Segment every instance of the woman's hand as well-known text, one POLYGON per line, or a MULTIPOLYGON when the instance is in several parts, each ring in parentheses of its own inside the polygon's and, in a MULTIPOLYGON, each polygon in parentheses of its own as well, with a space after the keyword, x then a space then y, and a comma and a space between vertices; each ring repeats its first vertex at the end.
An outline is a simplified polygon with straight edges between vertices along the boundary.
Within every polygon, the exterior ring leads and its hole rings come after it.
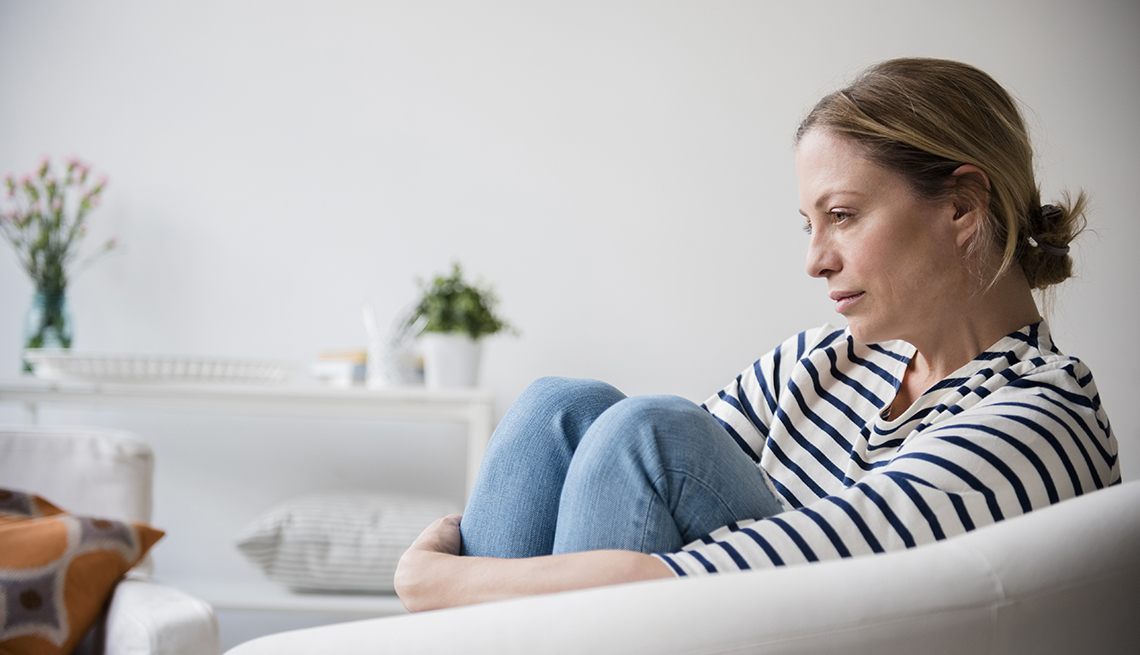
POLYGON ((451 514, 435 521, 425 529, 409 549, 416 549, 452 555, 460 555, 462 539, 460 529, 461 514, 451 514))
POLYGON ((450 515, 432 523, 402 556, 395 572, 395 590, 407 609, 413 612, 533 595, 660 578, 674 577, 672 571, 661 560, 645 554, 618 550, 591 551, 520 559, 503 559, 459 556, 462 541, 459 515, 450 515))
POLYGON ((428 526, 401 557, 398 563, 394 580, 395 590, 406 608, 413 612, 447 606, 448 577, 446 563, 449 558, 458 558, 462 541, 460 530, 461 515, 453 514, 437 520, 428 526))

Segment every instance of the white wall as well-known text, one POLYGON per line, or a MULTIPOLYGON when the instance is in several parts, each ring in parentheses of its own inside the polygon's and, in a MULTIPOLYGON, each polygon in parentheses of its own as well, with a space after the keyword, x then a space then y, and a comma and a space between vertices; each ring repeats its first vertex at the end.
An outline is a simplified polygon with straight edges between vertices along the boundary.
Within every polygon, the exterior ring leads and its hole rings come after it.
MULTIPOLYGON (((669 392, 701 400, 777 341, 799 329, 835 320, 823 284, 805 276, 790 134, 810 104, 869 63, 893 56, 922 55, 963 59, 992 73, 1028 105, 1047 199, 1069 185, 1094 195, 1093 230, 1076 249, 1080 273, 1062 292, 1051 322, 1061 347, 1091 364, 1121 442, 1126 478, 1140 475, 1140 379, 1135 375, 1139 228, 1133 194, 1140 171, 1136 107, 1140 106, 1140 6, 1132 0, 914 2, 907 0, 780 2, 217 2, 0 2, 0 172, 29 170, 42 154, 83 156, 112 178, 103 207, 93 214, 89 244, 114 235, 125 246, 72 284, 78 351, 266 356, 306 363, 321 349, 363 345, 359 303, 370 298, 382 316, 393 316, 414 297, 413 278, 441 271, 454 259, 495 284, 522 337, 491 340, 484 373, 502 408, 533 378, 549 374, 603 377, 630 393, 669 392)), ((0 248, 0 370, 15 373, 30 285, 7 247, 0 248)), ((234 471, 252 467, 258 452, 278 447, 268 429, 251 429, 233 457, 234 471)), ((195 478, 180 460, 165 462, 167 496, 192 492, 195 478)), ((304 468, 300 453, 287 467, 304 468)))

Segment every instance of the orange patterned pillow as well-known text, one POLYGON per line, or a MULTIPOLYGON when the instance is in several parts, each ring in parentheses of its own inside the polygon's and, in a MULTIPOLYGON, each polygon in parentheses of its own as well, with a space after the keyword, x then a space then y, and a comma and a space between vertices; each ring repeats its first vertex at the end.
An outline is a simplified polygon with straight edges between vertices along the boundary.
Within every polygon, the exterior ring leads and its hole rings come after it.
POLYGON ((141 559, 149 549, 164 533, 147 525, 70 515, 44 499, 32 494, 0 489, 0 655, 70 654, 101 612, 119 578, 141 559))

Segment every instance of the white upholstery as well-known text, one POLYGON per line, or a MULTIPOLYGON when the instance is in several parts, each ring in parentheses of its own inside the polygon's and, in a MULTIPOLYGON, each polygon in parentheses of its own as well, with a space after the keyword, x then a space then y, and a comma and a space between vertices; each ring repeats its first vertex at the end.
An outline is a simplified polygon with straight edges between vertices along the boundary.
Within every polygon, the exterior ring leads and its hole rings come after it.
MULTIPOLYGON (((91 428, 24 426, 2 426, 0 430, 0 487, 36 493, 70 513, 146 523, 151 520, 154 461, 150 446, 126 432, 91 428)), ((107 616, 105 651, 107 655, 211 655, 220 652, 218 627, 212 608, 204 602, 175 589, 152 581, 140 573, 141 564, 130 577, 117 585, 107 616)))
POLYGON ((302 630, 259 638, 230 650, 228 655, 275 655, 413 653, 655 653, 724 653, 965 654, 1140 653, 1140 483, 1135 482, 1086 495, 939 543, 885 555, 712 577, 648 582, 302 630))
POLYGON ((70 513, 125 521, 150 522, 152 509, 153 456, 149 447, 126 432, 86 428, 28 426, 0 427, 0 486, 37 493, 70 513))
POLYGON ((106 627, 106 655, 152 655, 167 654, 190 655, 217 655, 220 649, 214 613, 210 605, 177 589, 142 578, 129 578, 118 583, 111 602, 106 627))

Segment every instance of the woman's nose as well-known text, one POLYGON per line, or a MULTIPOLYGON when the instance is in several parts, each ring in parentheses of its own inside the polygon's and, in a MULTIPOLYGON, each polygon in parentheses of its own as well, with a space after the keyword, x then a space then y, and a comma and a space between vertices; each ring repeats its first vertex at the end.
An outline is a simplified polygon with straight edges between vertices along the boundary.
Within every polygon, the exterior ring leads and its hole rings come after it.
POLYGON ((806 271, 809 276, 823 278, 841 269, 841 261, 830 239, 821 231, 816 231, 811 235, 806 260, 806 271))

